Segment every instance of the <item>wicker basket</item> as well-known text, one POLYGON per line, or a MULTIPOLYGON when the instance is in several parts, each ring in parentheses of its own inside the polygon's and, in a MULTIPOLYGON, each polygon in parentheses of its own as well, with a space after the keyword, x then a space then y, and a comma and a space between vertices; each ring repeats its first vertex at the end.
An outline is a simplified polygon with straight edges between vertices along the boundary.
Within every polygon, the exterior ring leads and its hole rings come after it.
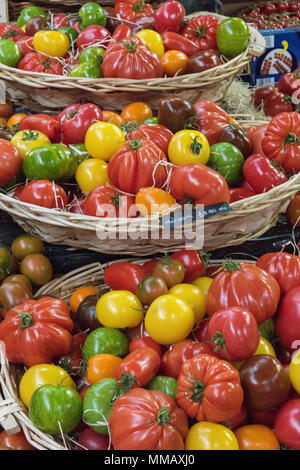
MULTIPOLYGON (((54 438, 38 430, 29 418, 28 413, 21 401, 18 391, 18 384, 24 369, 9 363, 5 356, 5 351, 2 343, 0 343, 0 358, 1 362, 0 377, 0 422, 2 427, 10 434, 18 432, 22 429, 29 443, 39 450, 66 450, 74 448, 74 440, 68 436, 63 436, 63 438, 54 438)), ((46 296, 53 296, 68 301, 73 291, 82 286, 91 285, 98 286, 100 293, 104 292, 108 289, 103 280, 104 268, 110 264, 95 263, 90 265, 82 267, 67 274, 49 283, 41 288, 37 293, 35 297, 46 296)), ((218 266, 221 262, 219 259, 211 262, 213 266, 218 266)), ((145 259, 137 259, 133 260, 138 263, 144 263, 145 259)), ((246 261, 252 263, 255 261, 246 261)))
MULTIPOLYGON (((107 254, 119 254, 137 256, 146 256, 165 251, 173 252, 188 246, 193 246, 187 242, 190 233, 195 233, 196 227, 194 222, 185 227, 185 233, 178 239, 172 230, 168 239, 164 238, 159 220, 148 218, 126 219, 99 218, 48 209, 22 202, 4 194, 0 194, 0 209, 9 213, 25 232, 36 235, 48 243, 60 245, 66 245, 79 249, 86 249, 107 254), (151 230, 156 230, 158 234, 157 238, 150 238, 149 225, 151 221, 151 230)), ((232 211, 204 219, 204 244, 203 249, 210 251, 221 248, 241 244, 250 239, 259 237, 277 223, 279 214, 285 212, 289 202, 300 189, 300 173, 283 184, 274 188, 266 193, 258 195, 231 204, 232 211)))
MULTIPOLYGON (((248 47, 243 53, 223 64, 212 69, 198 73, 166 78, 146 79, 140 80, 114 79, 110 78, 102 79, 92 79, 27 72, 0 64, 0 78, 6 82, 6 88, 8 96, 13 103, 27 107, 33 112, 40 112, 41 106, 45 112, 53 113, 64 107, 78 101, 87 102, 93 102, 105 108, 119 110, 132 101, 146 101, 153 108, 157 108, 162 98, 171 95, 181 96, 194 103, 204 95, 207 100, 218 101, 222 99, 235 76, 241 73, 253 56, 259 56, 265 51, 265 41, 261 34, 254 28, 250 26, 250 38, 248 47)), ((220 21, 227 17, 215 14, 220 21)), ((200 12, 187 16, 190 17, 197 16, 200 12)))

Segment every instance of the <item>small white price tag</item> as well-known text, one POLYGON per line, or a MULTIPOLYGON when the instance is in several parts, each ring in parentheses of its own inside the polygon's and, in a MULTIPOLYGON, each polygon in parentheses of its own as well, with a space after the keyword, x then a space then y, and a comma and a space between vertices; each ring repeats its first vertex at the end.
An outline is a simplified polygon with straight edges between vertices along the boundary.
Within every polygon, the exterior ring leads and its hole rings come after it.
POLYGON ((8 20, 8 4, 7 0, 0 0, 0 22, 7 22, 8 20))

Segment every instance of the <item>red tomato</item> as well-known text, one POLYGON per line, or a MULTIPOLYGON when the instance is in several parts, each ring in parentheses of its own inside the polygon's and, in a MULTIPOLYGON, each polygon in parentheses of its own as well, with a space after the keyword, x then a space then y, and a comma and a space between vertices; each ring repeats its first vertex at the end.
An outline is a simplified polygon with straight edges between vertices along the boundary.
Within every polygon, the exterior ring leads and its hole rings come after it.
POLYGON ((109 438, 108 436, 97 433, 90 428, 85 428, 80 434, 78 439, 78 443, 77 450, 91 450, 95 451, 100 450, 112 450, 112 447, 109 447, 109 438))
POLYGON ((194 342, 188 339, 187 340, 181 341, 173 346, 163 354, 160 370, 160 374, 166 376, 173 377, 177 379, 180 373, 181 367, 186 360, 190 359, 199 354, 207 354, 214 355, 213 351, 209 345, 203 342, 194 342))
POLYGON ((226 118, 228 115, 220 106, 213 102, 208 100, 198 100, 194 105, 197 115, 198 116, 208 113, 216 113, 226 118))
POLYGON ((258 154, 254 154, 249 157, 246 160, 243 167, 243 173, 246 180, 253 189, 257 194, 266 192, 288 181, 285 172, 277 168, 275 164, 267 158, 258 154))
POLYGON ((151 275, 155 266, 159 261, 159 259, 153 259, 143 264, 143 267, 147 275, 151 275))
POLYGON ((104 269, 104 282, 113 290, 128 290, 131 292, 136 293, 136 289, 140 281, 146 277, 147 277, 147 273, 145 271, 142 266, 129 262, 114 262, 104 269))
POLYGON ((33 37, 29 36, 24 36, 17 40, 17 44, 18 44, 21 50, 21 56, 23 57, 28 53, 33 52, 34 49, 33 44, 33 37))
POLYGON ((59 122, 55 117, 44 114, 34 114, 36 115, 31 115, 23 119, 20 123, 20 130, 24 130, 28 129, 38 131, 48 136, 51 142, 57 142, 60 136, 61 131, 61 127, 59 122))
POLYGON ((135 205, 135 197, 121 194, 108 184, 98 186, 91 191, 81 206, 82 211, 86 215, 100 217, 125 217, 134 218, 138 216, 138 212, 135 205))
POLYGON ((211 15, 198 15, 200 16, 195 16, 189 19, 182 29, 181 32, 182 35, 192 40, 197 45, 199 50, 205 50, 218 49, 216 37, 216 32, 219 25, 219 21, 215 16, 211 15))
POLYGON ((46 180, 36 180, 27 184, 24 187, 19 197, 20 201, 27 203, 36 205, 44 207, 51 209, 64 209, 67 204, 67 196, 64 190, 61 186, 57 185, 50 181, 46 180))
POLYGON ((241 187, 243 188, 230 188, 230 200, 229 202, 231 203, 245 199, 256 195, 256 194, 253 190, 245 188, 241 187))
POLYGON ((168 152, 168 146, 173 134, 168 128, 163 125, 157 124, 143 124, 132 132, 126 135, 126 140, 134 140, 144 138, 148 139, 155 143, 159 149, 163 151, 166 156, 168 152))
POLYGON ((83 49, 94 45, 100 47, 107 48, 111 40, 111 36, 108 30, 102 26, 98 25, 91 25, 82 30, 78 36, 76 41, 79 52, 83 49))
POLYGON ((130 391, 116 400, 113 405, 112 412, 109 419, 109 424, 113 446, 115 450, 184 450, 184 440, 188 431, 188 424, 187 417, 184 411, 178 408, 174 400, 169 396, 159 391, 149 390, 139 388, 130 390, 130 391))
POLYGON ((145 348, 145 347, 154 349, 159 355, 161 358, 162 353, 161 346, 152 339, 153 338, 147 337, 143 337, 139 338, 136 338, 131 341, 129 347, 129 351, 130 353, 136 350, 136 349, 145 348))
POLYGON ((1 170, 0 175, 0 187, 4 186, 21 170, 23 161, 21 155, 19 151, 15 146, 5 139, 0 139, 0 166, 1 170))
POLYGON ((293 108, 290 97, 285 97, 287 96, 280 92, 277 93, 273 94, 272 93, 269 97, 268 96, 264 102, 264 106, 263 107, 264 111, 267 116, 275 116, 280 113, 293 111, 293 108))
POLYGON ((161 4, 155 13, 154 20, 155 30, 161 34, 166 31, 172 31, 178 33, 180 29, 181 24, 186 14, 185 9, 181 3, 173 0, 169 0, 161 4))
POLYGON ((165 154, 151 140, 143 139, 133 140, 128 142, 112 157, 108 164, 108 176, 113 186, 127 193, 136 194, 141 188, 150 187, 155 183, 155 187, 161 188, 164 184, 167 178, 167 171, 164 165, 157 163, 167 161, 165 154))
POLYGON ((229 188, 224 178, 220 174, 204 165, 193 163, 189 163, 175 168, 172 172, 169 184, 170 193, 175 198, 177 202, 182 203, 188 199, 195 204, 203 204, 207 206, 223 202, 229 202, 230 197, 229 188))
POLYGON ((66 16, 62 14, 58 14, 53 17, 53 23, 54 29, 58 29, 63 27, 69 24, 69 18, 66 16))
POLYGON ((284 296, 280 304, 276 324, 276 331, 280 341, 284 347, 291 351, 297 351, 300 347, 300 285, 288 291, 284 296))
POLYGON ((250 311, 239 307, 229 307, 216 311, 211 317, 208 326, 208 335, 210 339, 210 343, 217 357, 230 361, 242 361, 252 356, 255 352, 259 343, 259 335, 257 323, 255 318, 250 311))
POLYGON ((247 130, 248 136, 250 139, 252 146, 252 152, 255 154, 259 154, 263 156, 265 156, 265 155, 262 148, 262 141, 265 136, 265 133, 268 126, 268 124, 264 124, 262 125, 251 129, 251 128, 247 130))
POLYGON ((300 172, 300 114, 296 112, 283 112, 278 114, 272 119, 267 128, 264 139, 262 141, 262 147, 264 152, 269 159, 274 159, 283 167, 286 172, 300 172))
POLYGON ((17 25, 13 24, 1 23, 0 26, 0 38, 2 39, 11 40, 15 42, 16 42, 25 36, 25 32, 20 28, 17 25))
POLYGON ((291 224, 298 227, 300 224, 300 192, 296 194, 296 195, 291 201, 288 207, 286 212, 286 216, 290 224, 291 224))
POLYGON ((131 28, 128 25, 124 24, 119 24, 114 31, 113 36, 112 34, 112 39, 117 42, 119 41, 128 39, 132 37, 132 32, 131 28))
POLYGON ((272 276, 256 266, 243 262, 239 263, 231 259, 228 259, 223 262, 223 270, 217 274, 210 286, 206 299, 206 310, 209 316, 221 309, 226 307, 233 306, 241 307, 250 311, 255 317, 258 324, 273 316, 276 311, 280 297, 280 288, 278 283, 272 276))
POLYGON ((52 57, 46 56, 41 54, 37 52, 30 52, 25 54, 25 55, 18 64, 18 68, 25 71, 35 72, 42 73, 59 75, 63 75, 63 66, 60 61, 52 57))
POLYGON ((198 114, 197 110, 197 123, 199 127, 200 132, 202 132, 206 137, 210 145, 220 142, 220 135, 223 129, 230 123, 232 119, 229 115, 225 116, 215 112, 209 112, 202 114, 198 114))
POLYGON ((266 87, 261 87, 256 89, 252 97, 254 106, 257 107, 263 107, 264 103, 266 99, 278 93, 278 89, 276 87, 270 86, 264 86, 266 87))
POLYGON ((198 52, 198 45, 193 41, 188 38, 181 35, 175 32, 170 31, 163 33, 162 38, 165 51, 174 50, 179 51, 183 53, 190 58, 194 53, 198 52))
POLYGON ((197 421, 208 421, 218 423, 231 419, 236 415, 242 406, 243 398, 243 390, 241 385, 238 371, 229 363, 207 354, 200 354, 188 360, 183 363, 178 380, 178 385, 176 399, 179 406, 192 418, 197 419, 197 421))
POLYGON ((27 440, 25 435, 23 431, 18 432, 13 434, 9 434, 4 429, 0 434, 0 444, 1 446, 5 446, 11 449, 16 450, 23 450, 21 451, 30 450, 36 450, 27 440))
POLYGON ((286 402, 280 409, 276 415, 275 424, 275 432, 276 436, 280 442, 291 448, 295 450, 300 450, 300 399, 295 399, 286 402))
POLYGON ((128 390, 133 387, 145 387, 156 374, 160 366, 161 360, 159 354, 152 347, 143 347, 135 350, 128 355, 117 368, 115 374, 116 380, 121 381, 124 388, 128 387, 128 390))
POLYGON ((280 78, 278 82, 278 87, 279 91, 285 94, 292 95, 299 87, 300 89, 300 74, 294 73, 284 73, 280 78))
POLYGON ((0 324, 0 339, 5 343, 6 351, 6 355, 9 361, 15 363, 22 363, 29 367, 38 364, 47 364, 51 362, 53 358, 61 354, 67 354, 71 348, 72 340, 71 332, 74 326, 69 314, 69 309, 67 303, 62 300, 50 297, 44 297, 38 300, 29 300, 19 306, 17 311, 11 310, 6 314, 5 318, 0 324))
POLYGON ((185 274, 183 281, 185 283, 190 283, 197 278, 202 276, 205 270, 207 259, 206 259, 209 255, 203 252, 199 252, 196 250, 189 250, 183 249, 173 254, 172 253, 171 258, 181 262, 184 268, 185 274))
POLYGON ((256 265, 273 276, 278 282, 281 289, 281 295, 285 294, 293 288, 300 285, 300 257, 295 255, 290 254, 283 252, 276 252, 272 253, 267 253, 260 257, 256 263, 256 265))
POLYGON ((67 143, 74 144, 84 142, 86 133, 89 127, 94 123, 102 120, 102 113, 101 109, 97 106, 91 103, 84 104, 77 104, 71 105, 66 108, 58 115, 58 119, 61 124, 62 129, 63 137, 67 143))
POLYGON ((208 343, 209 341, 208 330, 209 318, 205 318, 199 322, 197 326, 192 332, 192 334, 194 341, 199 342, 203 342, 208 343))
POLYGON ((154 16, 154 11, 151 5, 147 3, 142 0, 117 0, 115 4, 115 8, 116 12, 120 14, 123 19, 132 21, 140 17, 154 16))
POLYGON ((118 78, 137 79, 160 78, 163 74, 163 67, 158 56, 152 52, 150 50, 138 37, 132 37, 126 41, 122 41, 117 43, 111 43, 106 52, 103 60, 102 67, 104 78, 118 78))

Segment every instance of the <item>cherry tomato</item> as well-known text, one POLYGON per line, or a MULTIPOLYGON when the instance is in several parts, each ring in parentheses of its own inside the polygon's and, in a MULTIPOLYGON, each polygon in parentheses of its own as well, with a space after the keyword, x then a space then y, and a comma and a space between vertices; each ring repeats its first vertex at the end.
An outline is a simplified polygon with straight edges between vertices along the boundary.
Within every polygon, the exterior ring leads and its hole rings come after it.
POLYGON ((94 189, 99 186, 103 185, 109 182, 107 171, 108 164, 103 160, 96 158, 88 158, 80 163, 77 167, 75 177, 78 184, 82 192, 86 193, 90 193, 94 189))
POLYGON ((169 290, 170 294, 177 296, 187 302, 192 308, 194 313, 195 321, 196 326, 203 317, 204 317, 205 313, 205 296, 199 288, 194 285, 190 284, 178 284, 174 286, 169 290))
POLYGON ((81 302, 88 296, 93 295, 97 295, 98 293, 97 289, 93 286, 87 286, 85 287, 81 287, 75 290, 72 294, 69 301, 71 309, 73 313, 76 313, 81 302))
POLYGON ((85 139, 85 143, 87 151, 92 157, 102 159, 108 161, 125 143, 125 136, 121 129, 117 126, 115 124, 103 122, 96 122, 90 126, 86 134, 85 139))
POLYGON ((168 154, 170 162, 176 165, 184 165, 190 163, 197 163, 206 164, 209 158, 209 144, 207 139, 201 132, 194 130, 182 130, 174 134, 170 141, 168 148, 168 154))
POLYGON ((153 301, 159 296, 164 295, 168 293, 168 287, 165 281, 161 278, 156 276, 151 275, 140 281, 136 289, 136 294, 138 298, 139 298, 143 305, 150 306, 153 301))

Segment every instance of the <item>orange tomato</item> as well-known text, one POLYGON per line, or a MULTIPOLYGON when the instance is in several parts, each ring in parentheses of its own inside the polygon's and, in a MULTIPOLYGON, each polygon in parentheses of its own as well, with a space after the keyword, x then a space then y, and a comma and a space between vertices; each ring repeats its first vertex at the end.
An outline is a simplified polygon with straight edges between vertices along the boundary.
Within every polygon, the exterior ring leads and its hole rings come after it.
POLYGON ((118 126, 121 126, 124 122, 120 115, 114 112, 106 110, 105 110, 103 111, 102 112, 102 118, 103 122, 110 122, 118 126))
POLYGON ((135 102, 128 105, 122 110, 121 114, 121 118, 126 122, 132 121, 136 121, 139 122, 152 117, 152 111, 151 109, 146 103, 142 102, 135 102))
POLYGON ((15 125, 20 123, 23 119, 27 117, 27 115, 26 114, 18 113, 16 114, 15 114, 8 119, 7 124, 8 127, 11 127, 15 125))
POLYGON ((156 215, 163 215, 168 213, 175 209, 178 205, 173 197, 167 192, 159 188, 153 187, 146 187, 140 189, 136 195, 135 202, 137 207, 139 211, 143 216, 156 215))
POLYGON ((280 445, 278 441, 274 432, 268 427, 263 425, 257 424, 253 424, 249 425, 243 426, 233 431, 238 441, 240 451, 241 450, 280 450, 280 445))
POLYGON ((88 382, 92 385, 97 382, 105 378, 115 377, 115 372, 118 366, 121 364, 122 360, 120 357, 109 354, 98 354, 93 356, 88 360, 87 373, 87 378, 88 382))
POLYGON ((165 52, 161 58, 161 62, 163 67, 164 73, 168 76, 172 77, 176 74, 181 76, 185 70, 189 60, 188 56, 182 52, 177 50, 170 50, 165 52))
POLYGON ((80 304, 85 297, 92 295, 97 295, 98 293, 97 289, 93 286, 88 286, 84 287, 81 287, 74 291, 70 298, 70 306, 73 313, 76 313, 80 304))

